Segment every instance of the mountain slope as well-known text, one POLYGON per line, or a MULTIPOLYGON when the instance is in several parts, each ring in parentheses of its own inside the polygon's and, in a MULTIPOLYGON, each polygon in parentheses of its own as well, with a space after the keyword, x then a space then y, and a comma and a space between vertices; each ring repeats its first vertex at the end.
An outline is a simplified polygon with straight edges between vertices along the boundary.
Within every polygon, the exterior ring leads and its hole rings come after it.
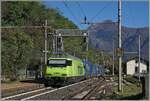
MULTIPOLYGON (((118 24, 109 20, 108 20, 101 23, 97 23, 92 25, 88 28, 90 35, 90 43, 93 47, 104 50, 111 51, 113 50, 113 46, 112 44, 114 39, 115 43, 115 49, 118 45, 118 24)), ((123 26, 122 27, 122 46, 126 52, 131 52, 135 51, 138 52, 138 42, 139 34, 141 37, 141 53, 142 57, 148 60, 149 52, 148 54, 149 44, 149 31, 148 27, 140 28, 130 28, 123 26)), ((127 54, 123 56, 127 58, 137 56, 134 54, 127 54)))

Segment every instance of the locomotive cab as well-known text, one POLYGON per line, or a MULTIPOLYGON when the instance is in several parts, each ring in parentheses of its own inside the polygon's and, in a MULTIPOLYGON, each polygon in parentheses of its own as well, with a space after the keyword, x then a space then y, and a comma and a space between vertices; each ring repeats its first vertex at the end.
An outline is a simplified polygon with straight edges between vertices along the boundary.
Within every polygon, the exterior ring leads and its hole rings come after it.
POLYGON ((44 73, 44 77, 47 83, 48 82, 55 82, 55 84, 58 83, 67 82, 65 81, 69 82, 73 82, 76 81, 77 77, 79 80, 79 78, 84 77, 84 73, 85 73, 84 69, 84 65, 82 61, 83 60, 81 60, 77 58, 49 58, 47 63, 47 67, 46 65, 44 73))
POLYGON ((46 67, 45 76, 50 77, 57 77, 55 76, 60 77, 68 76, 68 74, 67 69, 72 66, 72 60, 62 59, 49 59, 46 67))

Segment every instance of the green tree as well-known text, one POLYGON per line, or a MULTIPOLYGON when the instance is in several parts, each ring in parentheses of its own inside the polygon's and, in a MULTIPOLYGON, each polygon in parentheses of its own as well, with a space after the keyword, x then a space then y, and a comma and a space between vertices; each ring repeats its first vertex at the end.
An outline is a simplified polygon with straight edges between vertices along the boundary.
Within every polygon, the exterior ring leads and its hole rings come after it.
MULTIPOLYGON (((27 65, 34 66, 39 64, 40 58, 43 53, 41 52, 44 48, 44 28, 37 28, 39 29, 31 28, 26 28, 22 29, 16 28, 18 29, 2 29, 2 73, 3 75, 7 74, 16 76, 16 70, 27 67, 27 65)), ((49 20, 48 21, 48 25, 52 27, 53 28, 77 28, 77 26, 71 21, 63 16, 61 12, 57 9, 50 8, 46 8, 41 2, 31 2, 23 1, 25 2, 19 1, 2 1, 2 5, 1 9, 2 13, 1 12, 2 18, 2 26, 40 26, 44 24, 45 19, 49 20)), ((49 37, 49 51, 50 49, 51 51, 50 46, 52 43, 52 39, 53 38, 49 37)))
POLYGON ((3 42, 2 40, 2 75, 6 75, 10 78, 17 78, 16 72, 18 69, 25 68, 26 66, 29 62, 30 61, 31 51, 33 47, 33 45, 32 41, 29 36, 24 33, 18 32, 19 33, 14 32, 16 33, 12 33, 8 35, 7 34, 7 38, 3 37, 2 38, 3 42))

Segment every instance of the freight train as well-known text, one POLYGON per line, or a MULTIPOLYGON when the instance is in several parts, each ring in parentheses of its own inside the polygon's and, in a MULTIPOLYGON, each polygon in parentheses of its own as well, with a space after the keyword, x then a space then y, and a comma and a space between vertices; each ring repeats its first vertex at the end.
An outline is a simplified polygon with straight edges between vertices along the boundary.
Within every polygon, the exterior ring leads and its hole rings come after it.
POLYGON ((71 83, 83 80, 87 78, 88 77, 95 76, 99 74, 102 74, 102 69, 98 66, 94 65, 92 67, 92 63, 88 62, 89 61, 84 61, 78 58, 73 56, 68 56, 70 57, 62 57, 52 58, 48 58, 47 65, 48 66, 45 66, 44 72, 45 86, 56 85, 61 85, 69 83, 71 83), (100 70, 101 72, 99 72, 100 70))

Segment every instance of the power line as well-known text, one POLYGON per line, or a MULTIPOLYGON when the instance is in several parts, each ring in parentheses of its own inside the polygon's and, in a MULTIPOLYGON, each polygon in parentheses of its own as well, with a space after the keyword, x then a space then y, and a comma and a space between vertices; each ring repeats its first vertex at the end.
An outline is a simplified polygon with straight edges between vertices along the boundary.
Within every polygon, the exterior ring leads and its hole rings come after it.
POLYGON ((131 17, 133 25, 135 25, 135 21, 133 15, 133 11, 131 6, 130 3, 128 5, 130 10, 129 10, 131 13, 131 17))
POLYGON ((91 18, 91 22, 92 21, 101 13, 102 13, 103 10, 109 5, 110 5, 111 2, 110 2, 106 4, 103 8, 98 11, 98 13, 96 13, 96 15, 91 18))
POLYGON ((87 17, 84 11, 79 2, 76 2, 76 3, 81 10, 80 10, 84 17, 84 23, 88 23, 86 24, 90 23, 87 21, 87 17))
POLYGON ((76 3, 81 10, 82 13, 85 17, 86 15, 82 7, 79 2, 76 2, 76 3))
POLYGON ((62 1, 65 6, 68 10, 70 14, 71 14, 74 19, 75 21, 76 19, 76 22, 80 25, 82 26, 80 27, 83 27, 80 22, 80 19, 79 22, 77 18, 69 7, 67 3, 64 1, 62 1))

